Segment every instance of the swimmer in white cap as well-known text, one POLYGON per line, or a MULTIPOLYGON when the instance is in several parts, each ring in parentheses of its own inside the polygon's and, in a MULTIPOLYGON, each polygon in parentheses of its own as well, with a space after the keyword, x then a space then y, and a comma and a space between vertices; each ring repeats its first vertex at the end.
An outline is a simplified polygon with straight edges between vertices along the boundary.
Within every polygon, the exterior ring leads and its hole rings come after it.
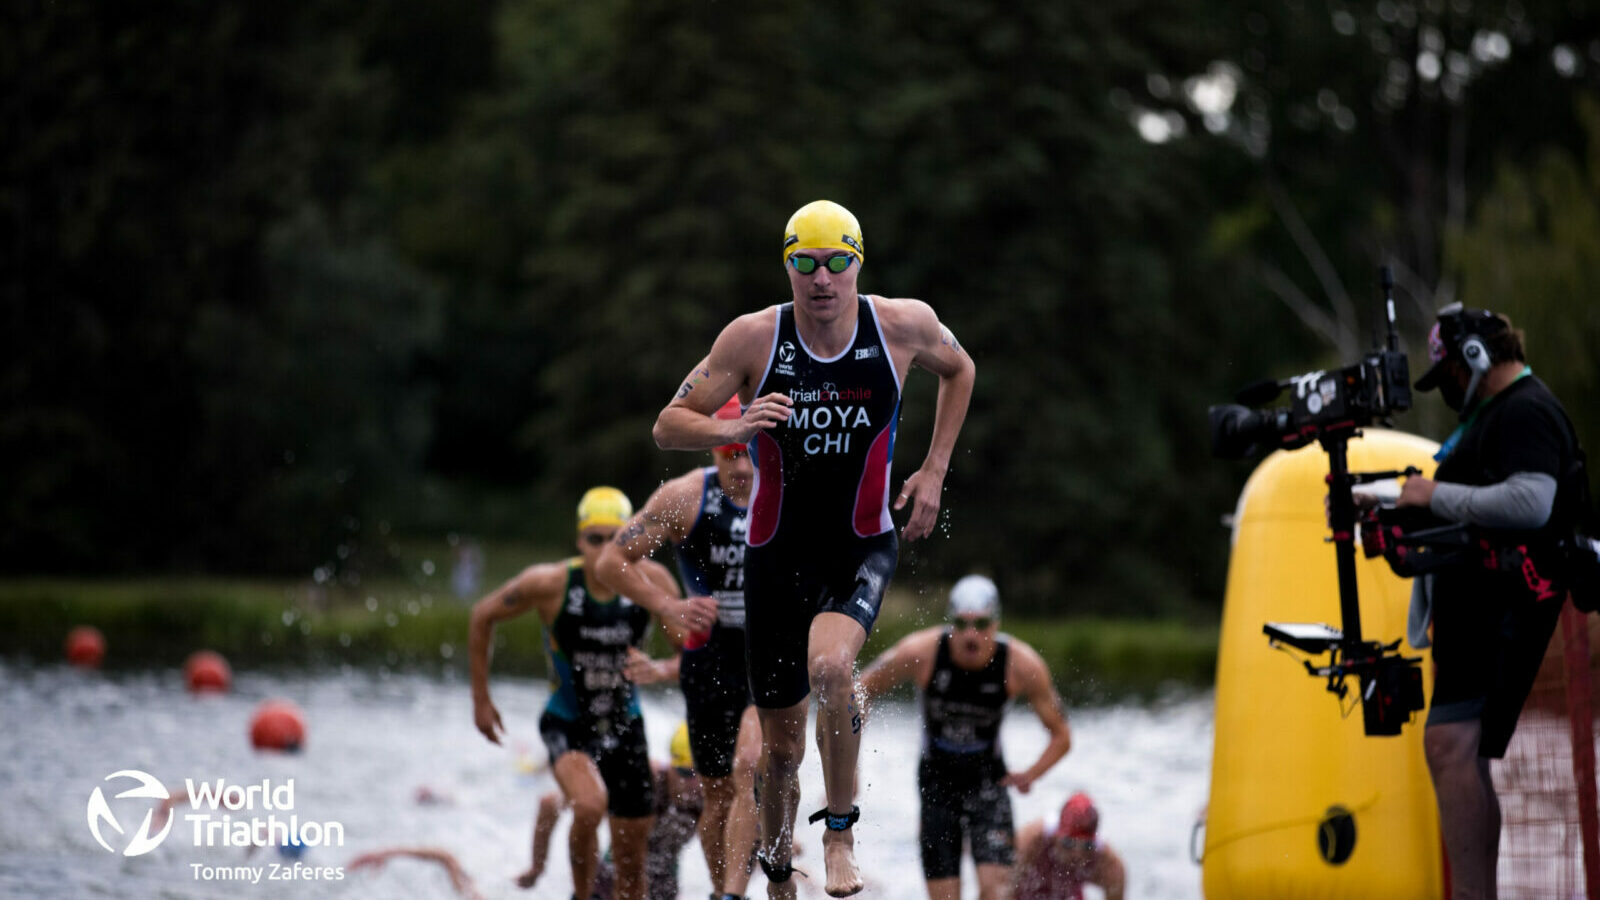
POLYGON ((1008 786, 1027 794, 1034 782, 1069 751, 1072 736, 1043 658, 1024 642, 999 632, 1000 598, 994 582, 982 575, 968 575, 950 591, 948 623, 909 634, 872 663, 862 675, 862 688, 870 700, 909 680, 920 690, 924 719, 924 740, 918 775, 921 804, 920 844, 923 870, 931 900, 958 900, 961 894, 959 877, 963 840, 969 844, 978 877, 980 900, 995 900, 1005 895, 1015 857, 1015 840, 1008 786), (1000 749, 999 730, 1006 706, 1015 696, 1025 696, 1050 734, 1049 744, 1031 766, 1016 772, 1008 771, 1000 749))

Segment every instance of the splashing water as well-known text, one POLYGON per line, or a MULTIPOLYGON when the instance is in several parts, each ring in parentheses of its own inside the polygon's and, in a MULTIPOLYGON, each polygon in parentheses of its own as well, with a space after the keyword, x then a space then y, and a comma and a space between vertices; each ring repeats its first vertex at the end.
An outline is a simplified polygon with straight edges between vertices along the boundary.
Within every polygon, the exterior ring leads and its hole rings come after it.
MULTIPOLYGON (((195 847, 189 807, 178 806, 172 831, 155 852, 132 858, 105 852, 85 824, 89 796, 110 774, 132 768, 150 773, 171 789, 190 779, 246 785, 295 779, 293 816, 344 825, 346 846, 309 848, 299 859, 305 866, 344 867, 361 852, 400 845, 441 847, 455 855, 485 898, 566 899, 571 891, 565 820, 554 836, 549 870, 531 892, 516 889, 510 880, 527 867, 533 815, 540 794, 555 789, 535 726, 548 691, 541 681, 496 678, 493 696, 509 731, 503 748, 487 743, 473 728, 468 685, 459 675, 377 674, 350 669, 287 677, 238 672, 232 694, 191 697, 178 670, 111 676, 56 667, 33 669, 0 662, 0 776, 9 809, 0 820, 0 896, 57 897, 455 897, 442 867, 399 859, 376 871, 345 871, 342 880, 245 884, 198 879, 194 867, 293 865, 269 848, 250 855, 238 847, 195 847), (257 754, 248 747, 248 721, 256 705, 267 696, 292 698, 306 714, 307 744, 298 756, 257 754)), ((1102 812, 1102 836, 1128 863, 1130 897, 1198 898, 1200 871, 1187 859, 1190 831, 1205 800, 1212 727, 1209 695, 1072 712, 1073 751, 1026 794, 1011 794, 1018 825, 1040 817, 1052 822, 1063 800, 1077 789, 1091 793, 1102 812)), ((920 744, 919 712, 911 703, 885 702, 873 706, 863 739, 860 774, 862 819, 855 829, 869 897, 922 900, 914 761, 920 744)), ((1027 709, 1012 709, 1001 732, 1007 761, 1016 770, 1030 764, 1046 743, 1046 732, 1027 709)), ((683 709, 682 695, 671 689, 646 694, 644 705, 652 756, 663 759, 683 709)), ((800 882, 801 898, 822 900, 820 829, 798 831, 803 852, 795 864, 814 876, 800 882)), ((710 888, 698 843, 691 842, 680 863, 682 897, 704 897, 710 888)), ((808 746, 802 777, 802 809, 813 808, 823 797, 816 749, 808 746)), ((125 835, 107 835, 124 847, 140 825, 143 812, 127 805, 119 816, 125 835)), ((976 897, 975 874, 965 862, 963 897, 976 897)), ((765 881, 757 871, 750 895, 765 897, 765 881)))

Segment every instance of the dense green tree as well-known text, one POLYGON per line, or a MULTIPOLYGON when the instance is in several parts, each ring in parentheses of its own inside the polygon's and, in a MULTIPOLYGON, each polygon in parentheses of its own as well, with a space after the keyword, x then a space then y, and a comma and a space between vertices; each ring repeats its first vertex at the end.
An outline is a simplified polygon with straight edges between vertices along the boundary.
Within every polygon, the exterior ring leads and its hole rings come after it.
POLYGON ((1136 102, 1183 113, 1197 134, 1213 130, 1258 162, 1254 175, 1233 185, 1234 203, 1217 221, 1218 248, 1244 259, 1260 287, 1248 298, 1253 306, 1276 299, 1289 307, 1329 350, 1324 362, 1350 361, 1369 343, 1376 326, 1371 274, 1380 262, 1396 267, 1402 329, 1417 348, 1435 309, 1458 298, 1457 284, 1444 264, 1445 235, 1463 225, 1470 203, 1486 189, 1500 161, 1528 162, 1547 144, 1571 144, 1581 134, 1572 112, 1574 99, 1600 84, 1593 12, 1564 3, 1499 0, 1476 2, 1292 0, 1281 3, 1242 3, 1228 54, 1221 60, 1238 97, 1225 115, 1202 116, 1190 73, 1169 71, 1154 79, 1136 102))
MULTIPOLYGON (((285 272, 343 266, 354 294, 405 283, 409 269, 381 252, 383 233, 361 219, 358 196, 382 135, 417 131, 395 128, 394 80, 371 36, 376 25, 336 2, 271 9, 247 3, 174 1, 151 4, 25 3, 8 7, 1 41, 7 129, 0 160, 0 205, 7 227, 0 295, 5 320, 0 398, 0 510, 0 567, 9 570, 110 570, 178 565, 268 568, 306 564, 332 548, 307 553, 293 534, 325 514, 333 495, 307 505, 307 492, 270 490, 277 478, 262 460, 305 451, 291 433, 239 430, 240 420, 288 400, 303 405, 275 415, 320 423, 347 467, 362 458, 360 426, 348 448, 339 434, 347 422, 319 405, 348 374, 306 365, 299 354, 321 352, 310 324, 271 361, 260 358, 283 304, 305 304, 307 279, 284 278, 285 272), (264 374, 318 371, 330 384, 298 394, 264 374), (321 231, 320 246, 281 238, 309 218, 353 223, 321 231), (217 364, 236 352, 262 365, 247 377, 217 364), (333 262, 351 252, 379 262, 364 266, 333 262), (284 546, 301 546, 297 557, 274 551, 284 546)), ((345 344, 334 358, 358 372, 379 362, 371 338, 345 344)), ((346 297, 323 294, 315 314, 343 306, 346 297)), ((352 497, 340 516, 359 516, 367 497, 352 497)), ((361 310, 362 329, 384 305, 379 301, 361 310)), ((370 386, 405 393, 404 384, 384 379, 370 386)), ((404 304, 416 289, 398 286, 392 300, 404 304)))
POLYGON ((191 345, 204 378, 198 386, 206 435, 194 480, 211 488, 209 515, 228 528, 207 529, 197 536, 199 559, 211 566, 254 568, 275 564, 309 564, 349 556, 380 524, 370 521, 406 479, 416 477, 433 423, 429 383, 416 372, 418 361, 438 337, 437 291, 378 241, 338 234, 322 221, 309 217, 281 224, 266 236, 263 266, 269 302, 256 310, 241 310, 218 304, 201 311, 191 345), (251 527, 258 520, 274 527, 251 527))
POLYGON ((140 7, 70 2, 9 5, 3 32, 7 122, 0 204, 7 222, 0 299, 5 309, 0 446, 5 471, 0 556, 6 569, 111 568, 155 562, 204 515, 204 498, 182 481, 202 443, 195 369, 184 348, 199 307, 224 296, 245 304, 258 295, 253 273, 259 222, 283 209, 274 190, 293 170, 294 155, 255 117, 297 102, 293 90, 269 77, 270 57, 290 42, 283 20, 210 4, 166 3, 140 7))
POLYGON ((1552 146, 1528 166, 1505 164, 1466 226, 1450 242, 1448 260, 1461 271, 1462 297, 1473 306, 1504 312, 1525 332, 1530 362, 1565 405, 1592 460, 1600 453, 1600 336, 1600 102, 1585 97, 1579 107, 1587 139, 1583 149, 1552 146))
MULTIPOLYGON (((995 573, 1019 609, 1159 612, 1204 607, 1219 600, 1226 535, 1217 525, 1249 467, 1207 458, 1204 408, 1244 382, 1346 361, 1370 340, 1374 265, 1392 261, 1402 274, 1403 327, 1415 348, 1432 307, 1454 298, 1510 311, 1528 326, 1538 364, 1593 436, 1593 322, 1563 329, 1563 306, 1592 287, 1595 162, 1578 163, 1577 97, 1593 90, 1600 64, 1592 13, 1554 0, 1393 0, 1035 6, 964 0, 888 1, 846 10, 787 2, 748 8, 651 0, 510 0, 463 9, 426 0, 330 1, 268 9, 230 0, 156 4, 25 3, 4 13, 0 212, 7 226, 0 277, 0 568, 15 571, 194 567, 303 572, 326 562, 352 573, 382 558, 388 531, 482 531, 564 538, 577 493, 595 482, 617 483, 636 498, 700 457, 658 452, 648 437, 652 418, 728 319, 788 298, 777 250, 784 217, 805 201, 826 196, 854 209, 867 231, 864 290, 929 300, 979 363, 978 391, 950 473, 940 534, 907 552, 901 576, 919 587, 975 568, 995 573)), ((912 376, 898 451, 902 476, 918 464, 932 420, 934 378, 912 376)), ((1429 410, 1401 424, 1428 433, 1443 417, 1429 410)))
MULTIPOLYGON (((1219 51, 1214 30, 1144 22, 1142 6, 1044 7, 935 3, 878 5, 862 26, 880 36, 862 66, 856 177, 870 244, 882 255, 862 273, 867 285, 930 300, 980 366, 978 389, 947 485, 945 537, 908 556, 907 575, 950 577, 974 568, 997 572, 1023 610, 1171 610, 1193 601, 1220 579, 1220 563, 1202 542, 1172 541, 1173 534, 1212 530, 1227 501, 1207 472, 1202 421, 1208 393, 1221 390, 1214 323, 1222 286, 1201 254, 1204 211, 1213 200, 1201 175, 1210 149, 1191 144, 1166 153, 1140 139, 1112 98, 1155 66, 1199 67, 1219 51)), ((932 422, 931 379, 908 405, 899 452, 905 472, 917 464, 932 422)))
MULTIPOLYGON (((864 9, 847 30, 783 4, 739 15, 658 2, 619 2, 582 7, 531 0, 506 7, 496 89, 441 155, 409 159, 394 176, 420 197, 420 216, 401 208, 402 243, 465 273, 480 259, 517 295, 503 328, 521 336, 538 385, 508 388, 533 403, 516 427, 547 508, 563 510, 587 483, 612 480, 639 494, 693 458, 657 453, 647 439, 651 419, 724 322, 736 314, 787 299, 777 251, 780 225, 794 206, 822 195, 847 203, 864 219, 870 246, 865 289, 932 301, 983 365, 979 394, 950 486, 947 538, 919 552, 908 572, 939 578, 973 566, 1000 570, 1037 594, 1073 588, 1082 607, 1165 608, 1192 599, 1221 568, 1200 549, 1179 551, 1154 567, 1141 562, 1198 522, 1209 529, 1228 500, 1215 484, 1195 495, 1205 464, 1201 423, 1222 343, 1210 334, 1219 281, 1185 282, 1181 269, 1205 270, 1198 215, 1208 203, 1204 181, 1140 140, 1108 95, 1158 61, 1202 65, 1212 54, 1192 29, 1162 29, 1147 47, 1117 38, 1139 14, 1033 12, 957 3, 864 9), (424 167, 443 160, 451 176, 431 182, 424 167), (522 218, 482 233, 510 207, 522 218), (1168 381, 1189 387, 1176 393, 1149 390, 1168 381), (486 244, 465 246, 463 230, 486 244)), ((900 471, 915 466, 931 422, 931 378, 913 380, 900 471)), ((481 371, 480 348, 452 344, 443 372, 481 371)), ((495 451, 480 442, 447 454, 466 469, 495 451)), ((479 308, 492 331, 496 305, 479 308)))

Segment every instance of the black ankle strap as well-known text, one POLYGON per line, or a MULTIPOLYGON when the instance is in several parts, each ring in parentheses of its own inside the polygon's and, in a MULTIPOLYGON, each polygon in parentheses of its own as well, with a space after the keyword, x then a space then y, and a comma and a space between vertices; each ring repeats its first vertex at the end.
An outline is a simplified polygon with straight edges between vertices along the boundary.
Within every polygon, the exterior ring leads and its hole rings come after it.
POLYGON ((825 820, 827 829, 835 831, 842 831, 851 828, 860 818, 859 806, 853 806, 849 813, 843 814, 836 814, 831 812, 825 807, 810 816, 807 822, 812 823, 825 820))
POLYGON ((763 853, 757 852, 756 857, 757 861, 770 882, 775 883, 787 882, 796 871, 791 864, 776 864, 769 861, 763 853))

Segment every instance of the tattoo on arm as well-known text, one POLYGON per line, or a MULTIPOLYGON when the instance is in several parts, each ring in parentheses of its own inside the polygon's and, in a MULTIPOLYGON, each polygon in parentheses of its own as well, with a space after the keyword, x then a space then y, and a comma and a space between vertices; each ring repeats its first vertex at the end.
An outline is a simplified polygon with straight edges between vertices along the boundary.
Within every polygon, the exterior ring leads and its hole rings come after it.
POLYGON ((948 327, 941 324, 940 328, 941 332, 940 343, 950 347, 959 353, 964 353, 964 350, 951 331, 948 327))
POLYGON ((677 394, 677 399, 682 399, 688 395, 693 389, 711 377, 708 369, 701 369, 692 373, 689 379, 682 384, 677 394))
POLYGON ((620 531, 619 531, 614 539, 614 543, 619 546, 625 547, 641 536, 645 534, 646 530, 642 522, 632 522, 620 531))
POLYGON ((662 538, 651 535, 651 529, 667 527, 661 515, 648 510, 644 510, 639 513, 636 521, 631 522, 620 531, 614 539, 614 543, 622 547, 626 547, 641 537, 651 537, 650 548, 651 553, 662 544, 662 538))

